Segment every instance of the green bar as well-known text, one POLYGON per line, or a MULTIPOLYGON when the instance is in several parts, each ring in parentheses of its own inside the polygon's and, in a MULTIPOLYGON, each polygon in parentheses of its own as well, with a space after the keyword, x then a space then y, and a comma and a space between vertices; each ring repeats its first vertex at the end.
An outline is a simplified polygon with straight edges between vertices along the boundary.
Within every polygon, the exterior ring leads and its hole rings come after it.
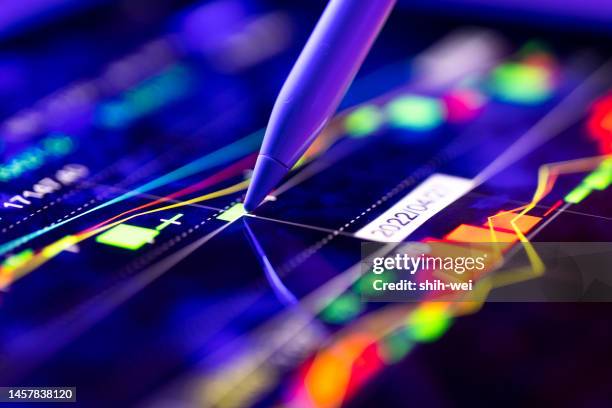
POLYGON ((119 224, 96 237, 96 242, 108 245, 131 250, 136 250, 149 243, 159 234, 159 231, 126 224, 119 224))
POLYGON ((236 220, 246 214, 246 211, 242 203, 238 203, 233 206, 227 210, 223 212, 218 216, 216 218, 224 221, 231 222, 236 220))
POLYGON ((411 339, 418 342, 431 342, 442 336, 447 330, 451 323, 451 316, 444 310, 437 308, 424 308, 422 307, 417 309, 409 316, 406 328, 411 339))
POLYGON ((353 137, 362 137, 367 136, 379 129, 383 121, 383 116, 376 105, 369 105, 360 108, 354 111, 347 116, 345 120, 345 129, 348 134, 353 137))
POLYGON ((385 106, 389 124, 394 127, 407 129, 415 131, 429 131, 441 125, 444 121, 445 111, 443 105, 439 100, 428 97, 412 95, 399 96, 385 106))
POLYGON ((612 173, 604 170, 597 169, 596 171, 590 174, 584 179, 583 183, 587 186, 592 189, 599 190, 605 190, 609 186, 612 181, 612 173))
POLYGON ((578 204, 583 200, 590 194, 592 190, 587 185, 580 184, 564 197, 565 202, 574 204, 578 204))
POLYGON ((491 75, 491 80, 489 85, 492 92, 497 98, 508 102, 522 104, 535 104, 543 102, 551 96, 552 92, 552 86, 549 73, 545 68, 519 63, 505 63, 495 68, 491 75))
POLYGON ((608 158, 604 160, 603 160, 598 167, 598 171, 599 170, 610 172, 612 173, 612 158, 608 158))
POLYGON ((363 310, 363 306, 358 296, 351 292, 347 292, 334 300, 321 311, 321 318, 327 322, 337 324, 345 323, 354 318, 363 310))

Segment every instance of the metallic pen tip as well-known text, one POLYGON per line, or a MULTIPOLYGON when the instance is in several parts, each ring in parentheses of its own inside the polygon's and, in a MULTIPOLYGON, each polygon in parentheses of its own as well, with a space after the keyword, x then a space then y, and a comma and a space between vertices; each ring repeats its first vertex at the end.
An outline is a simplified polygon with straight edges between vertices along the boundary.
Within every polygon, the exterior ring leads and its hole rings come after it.
POLYGON ((246 211, 250 212, 257 208, 260 204, 270 192, 287 173, 289 169, 276 160, 264 155, 259 155, 255 167, 250 185, 248 189, 244 203, 244 207, 246 211))

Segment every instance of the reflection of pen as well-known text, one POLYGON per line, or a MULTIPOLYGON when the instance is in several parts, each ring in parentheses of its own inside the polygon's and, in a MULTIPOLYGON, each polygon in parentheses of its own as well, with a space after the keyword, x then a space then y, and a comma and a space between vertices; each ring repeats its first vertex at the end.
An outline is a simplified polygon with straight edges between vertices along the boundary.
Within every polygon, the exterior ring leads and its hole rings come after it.
POLYGON ((244 205, 248 211, 254 210, 297 161, 324 127, 335 111, 388 16, 396 0, 330 0, 325 10, 290 73, 280 92, 272 111, 244 205))

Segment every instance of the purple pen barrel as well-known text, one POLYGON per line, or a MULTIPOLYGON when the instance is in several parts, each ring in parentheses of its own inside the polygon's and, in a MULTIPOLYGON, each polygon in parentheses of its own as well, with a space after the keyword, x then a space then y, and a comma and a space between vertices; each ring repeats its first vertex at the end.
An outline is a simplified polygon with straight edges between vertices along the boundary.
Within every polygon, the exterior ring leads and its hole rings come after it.
POLYGON ((395 0, 331 0, 328 4, 284 84, 274 105, 244 206, 249 210, 254 209, 297 161, 325 126, 334 113, 363 62, 395 3, 395 0))

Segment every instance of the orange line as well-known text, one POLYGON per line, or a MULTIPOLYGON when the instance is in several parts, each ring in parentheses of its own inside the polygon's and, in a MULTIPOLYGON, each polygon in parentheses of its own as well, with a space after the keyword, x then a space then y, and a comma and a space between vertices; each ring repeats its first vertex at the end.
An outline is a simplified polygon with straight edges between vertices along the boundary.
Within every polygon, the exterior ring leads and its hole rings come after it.
POLYGON ((230 166, 206 178, 195 184, 175 192, 169 195, 123 212, 97 224, 77 234, 77 236, 97 230, 101 227, 124 216, 140 210, 184 196, 211 186, 238 174, 246 168, 254 164, 257 154, 253 153, 230 166))

